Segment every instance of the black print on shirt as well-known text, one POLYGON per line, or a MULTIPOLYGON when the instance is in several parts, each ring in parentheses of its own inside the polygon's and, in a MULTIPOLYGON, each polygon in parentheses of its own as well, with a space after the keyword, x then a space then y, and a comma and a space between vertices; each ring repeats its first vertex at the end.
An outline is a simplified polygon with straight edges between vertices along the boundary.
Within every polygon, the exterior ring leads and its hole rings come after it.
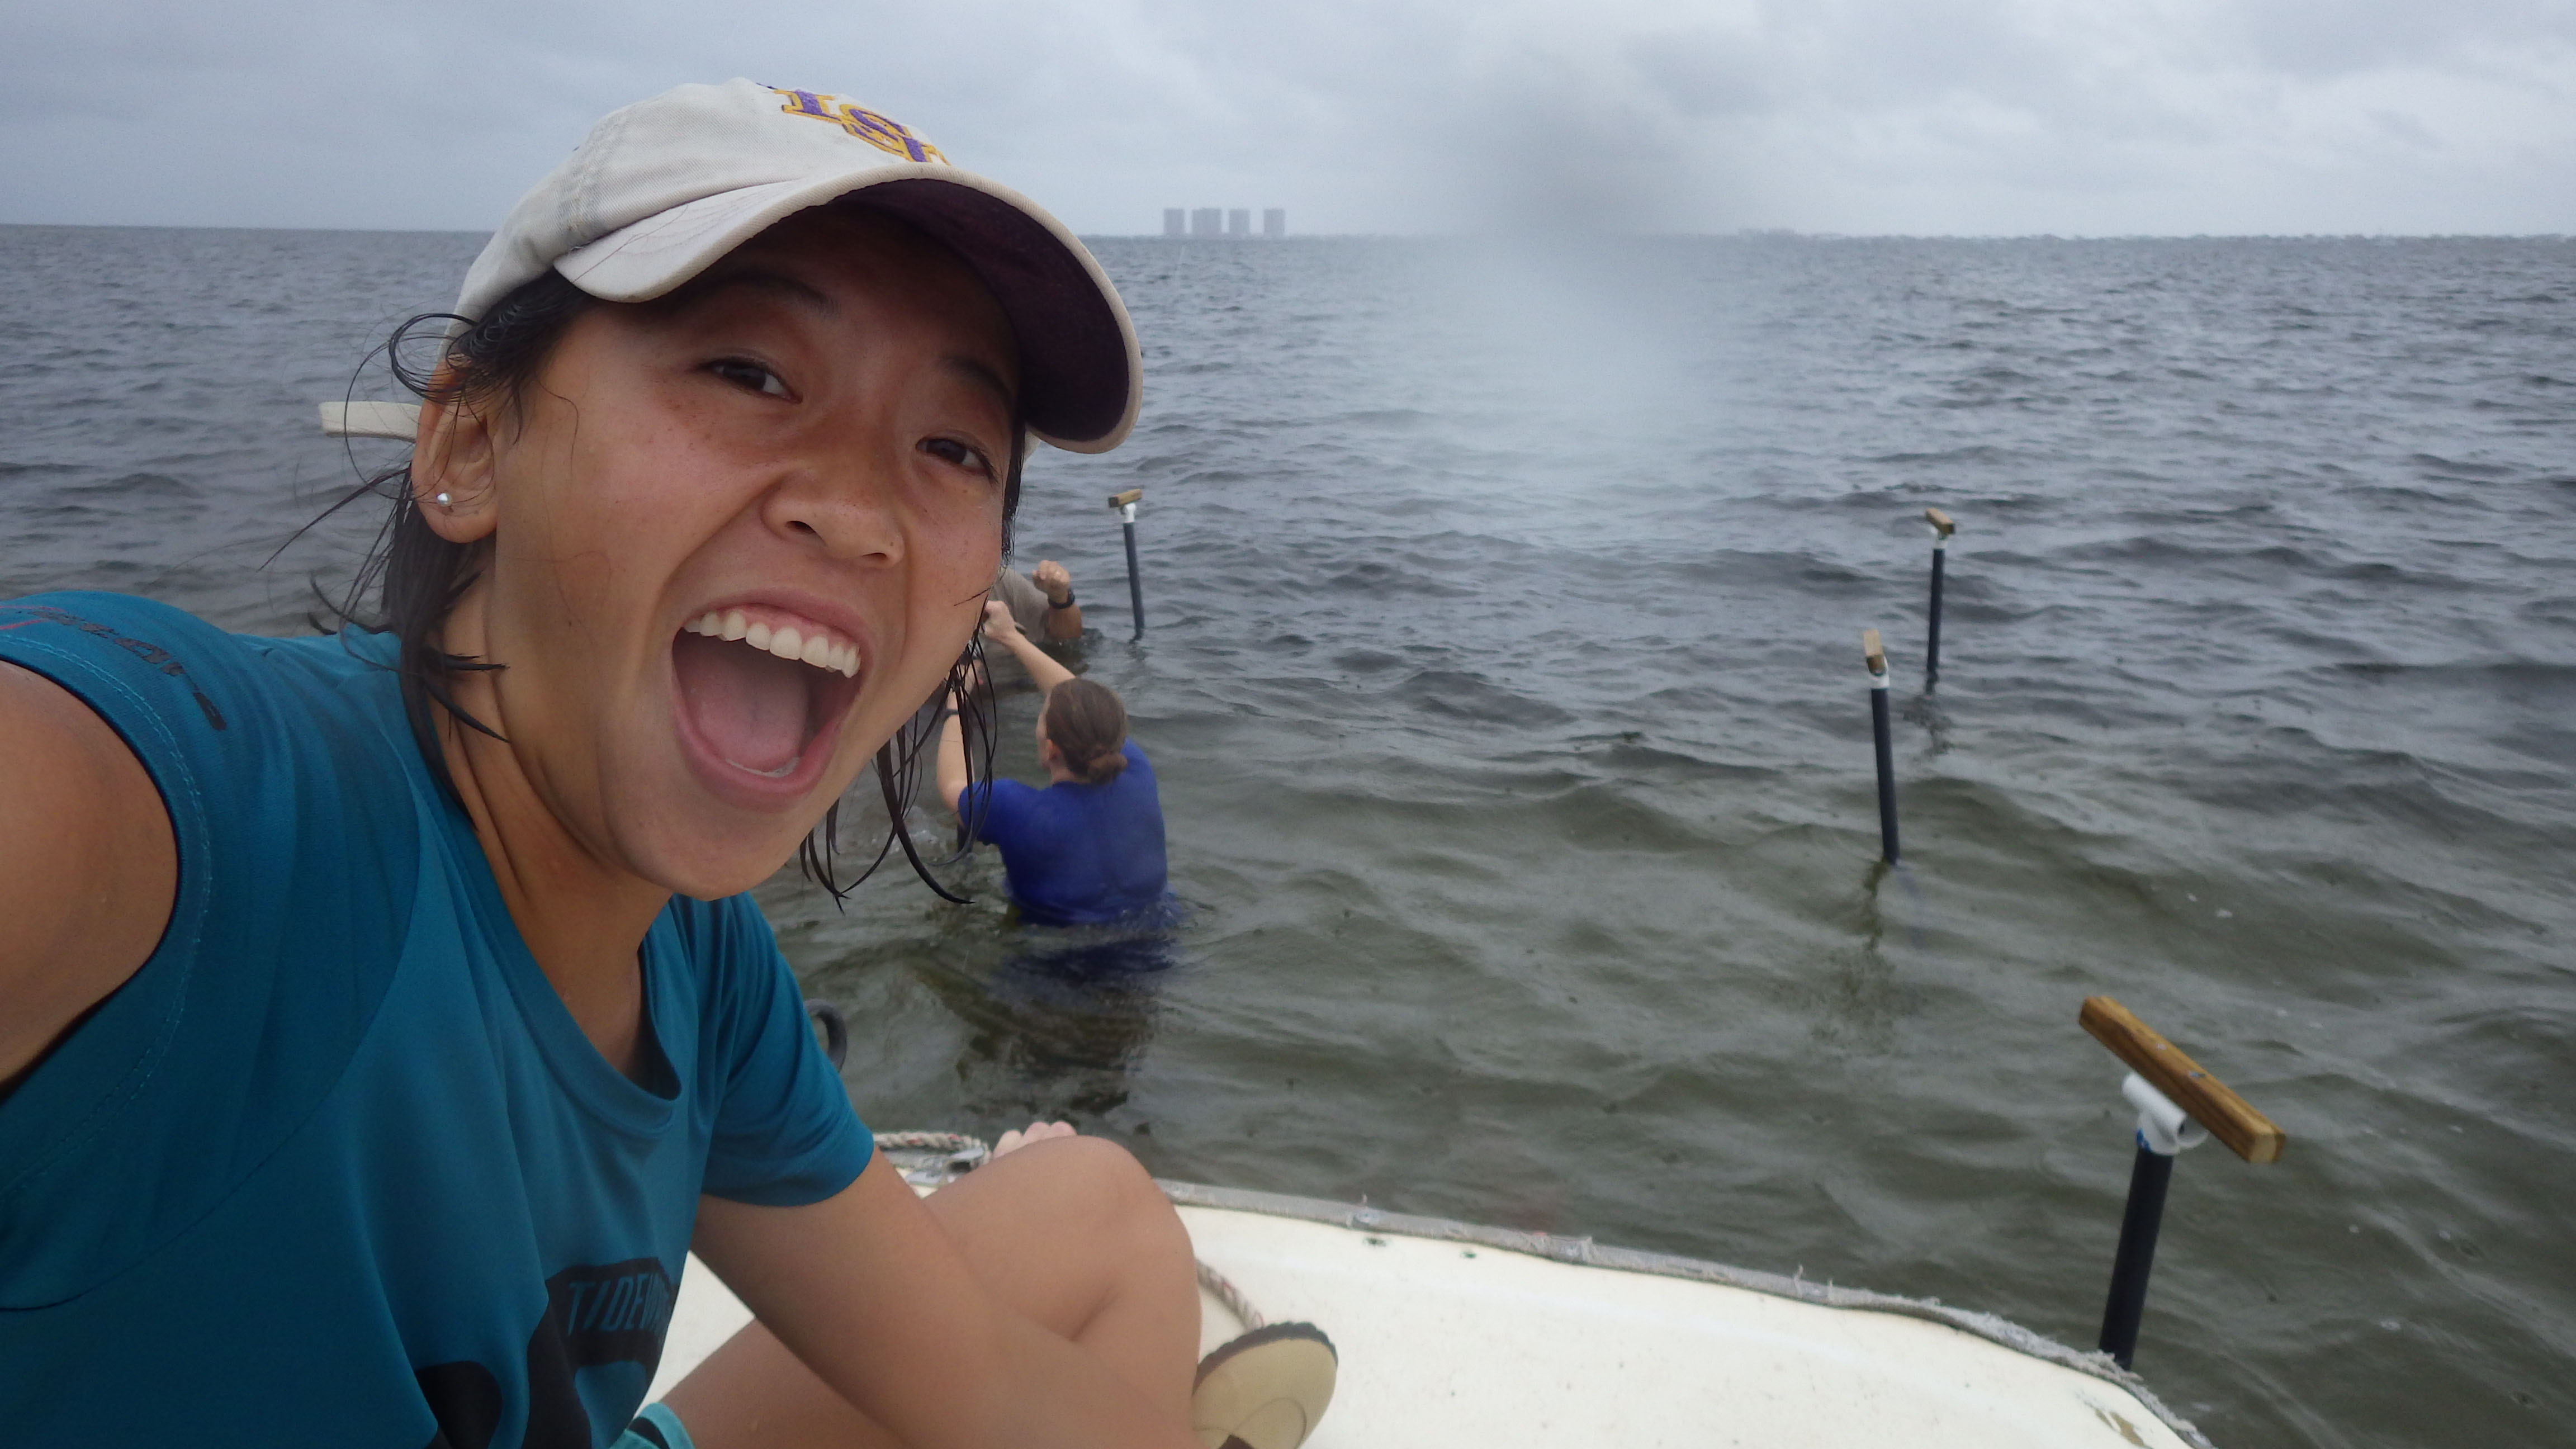
MULTIPOLYGON (((593 1428, 574 1384, 579 1369, 620 1362, 641 1363, 648 1374, 657 1367, 670 1319, 675 1289, 657 1258, 570 1268, 548 1280, 548 1307, 527 1347, 528 1420, 523 1442, 527 1449, 590 1449, 593 1428)), ((496 1377, 483 1365, 467 1361, 420 1368, 415 1376, 439 1428, 424 1449, 488 1449, 500 1419, 501 1393, 496 1377)))
POLYGON ((109 626, 48 606, 11 605, 5 611, 32 616, 14 623, 0 625, 0 632, 7 632, 37 622, 51 623, 74 628, 109 641, 165 674, 178 678, 190 688, 193 699, 212 728, 219 732, 228 728, 225 719, 213 701, 194 685, 183 667, 167 649, 159 645, 122 635, 109 626))

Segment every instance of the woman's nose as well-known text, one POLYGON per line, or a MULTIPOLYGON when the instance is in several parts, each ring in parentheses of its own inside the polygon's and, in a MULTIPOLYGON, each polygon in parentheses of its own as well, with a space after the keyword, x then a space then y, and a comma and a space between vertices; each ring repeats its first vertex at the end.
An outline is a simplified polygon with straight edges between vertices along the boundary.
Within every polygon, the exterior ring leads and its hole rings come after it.
POLYGON ((899 491, 875 464, 844 463, 831 469, 800 465, 773 487, 763 504, 763 520, 780 535, 817 545, 833 558, 856 562, 895 563, 902 558, 905 536, 897 502, 899 491))

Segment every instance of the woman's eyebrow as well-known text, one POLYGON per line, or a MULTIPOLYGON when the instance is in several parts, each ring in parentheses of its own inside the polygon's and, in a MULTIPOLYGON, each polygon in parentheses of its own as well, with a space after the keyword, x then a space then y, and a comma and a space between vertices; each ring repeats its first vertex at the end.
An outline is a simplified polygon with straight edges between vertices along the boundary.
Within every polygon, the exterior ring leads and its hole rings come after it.
POLYGON ((976 358, 962 354, 948 354, 942 358, 942 366, 951 372, 990 390, 1008 412, 1017 415, 1017 404, 1014 390, 990 365, 976 358))

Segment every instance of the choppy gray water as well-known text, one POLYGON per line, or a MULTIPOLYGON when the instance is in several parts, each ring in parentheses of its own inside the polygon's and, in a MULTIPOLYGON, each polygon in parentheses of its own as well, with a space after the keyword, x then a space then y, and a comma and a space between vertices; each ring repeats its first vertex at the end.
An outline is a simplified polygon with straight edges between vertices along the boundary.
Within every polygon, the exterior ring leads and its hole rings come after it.
MULTIPOLYGON (((2576 245, 2552 241, 1836 241, 1760 238, 1510 249, 1451 242, 1101 243, 1139 318, 1152 392, 1135 441, 1107 459, 1041 458, 1019 532, 1022 558, 1068 561, 1096 628, 1086 667, 1125 694, 1162 777, 1186 925, 1163 972, 1069 980, 987 907, 951 909, 890 870, 840 914, 788 876, 763 893, 802 972, 854 1016, 853 1092, 876 1125, 996 1129, 1042 1111, 1121 1138, 1161 1174, 1595 1237, 1992 1309, 2078 1345, 2096 1328, 2130 1155, 2117 1066, 2073 1021, 2086 993, 2117 994, 2286 1126, 2292 1146, 2268 1169, 2202 1148, 2178 1167, 2139 1366, 2224 1446, 2576 1443, 2576 992, 2568 870, 2576 828, 2576 245), (1907 872, 1878 871, 1859 629, 1875 624, 1897 654, 1907 872), (1958 516, 1941 690, 1919 694, 1927 503, 1958 516), (1129 644, 1108 491, 1141 484, 1150 633, 1129 644)), ((311 418, 393 319, 446 302, 476 237, 0 228, 0 594, 71 585, 145 591, 248 631, 303 628, 307 578, 343 565, 349 528, 258 565, 349 473, 311 418)))

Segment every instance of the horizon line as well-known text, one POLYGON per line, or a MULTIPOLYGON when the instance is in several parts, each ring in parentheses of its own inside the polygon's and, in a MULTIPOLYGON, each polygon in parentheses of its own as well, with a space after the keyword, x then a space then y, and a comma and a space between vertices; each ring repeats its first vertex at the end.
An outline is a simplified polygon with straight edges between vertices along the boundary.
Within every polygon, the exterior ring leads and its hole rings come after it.
MULTIPOLYGON (((1256 245, 1286 241, 1439 241, 1512 239, 1695 240, 1910 241, 2420 241, 2463 240, 2568 242, 2576 233, 2479 231, 2151 232, 2003 232, 1813 231, 1781 227, 1749 227, 1722 231, 1496 229, 1492 230, 1303 232, 1282 236, 1173 236, 1160 232, 1076 231, 1085 240, 1146 241, 1196 245, 1256 245)), ((28 221, 0 220, 0 228, 79 230, 131 230, 297 232, 367 235, 492 235, 491 229, 453 227, 28 221)))

